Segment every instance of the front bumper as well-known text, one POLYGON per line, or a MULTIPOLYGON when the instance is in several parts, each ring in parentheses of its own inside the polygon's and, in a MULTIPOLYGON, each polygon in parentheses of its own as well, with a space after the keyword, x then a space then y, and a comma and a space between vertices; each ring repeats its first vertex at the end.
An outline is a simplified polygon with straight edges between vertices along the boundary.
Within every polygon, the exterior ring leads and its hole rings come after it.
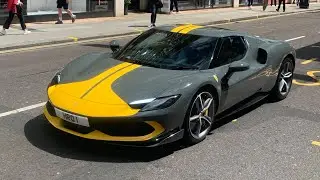
POLYGON ((182 129, 177 128, 168 130, 161 124, 156 121, 134 121, 134 119, 123 119, 119 122, 119 118, 116 120, 100 118, 88 118, 90 127, 81 126, 70 123, 63 120, 56 115, 54 108, 50 102, 47 103, 44 109, 44 114, 47 120, 56 128, 67 133, 84 138, 89 139, 106 141, 110 143, 115 144, 133 146, 142 146, 151 147, 166 144, 178 140, 182 138, 184 133, 182 129))

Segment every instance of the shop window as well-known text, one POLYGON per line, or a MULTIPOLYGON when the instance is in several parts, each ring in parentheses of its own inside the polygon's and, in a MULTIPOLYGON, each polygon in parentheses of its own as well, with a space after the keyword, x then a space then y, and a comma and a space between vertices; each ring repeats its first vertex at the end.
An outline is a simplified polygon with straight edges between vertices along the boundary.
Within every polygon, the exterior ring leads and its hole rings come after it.
POLYGON ((113 5, 113 1, 111 0, 91 0, 90 5, 89 3, 90 7, 90 11, 98 12, 105 11, 109 11, 111 7, 112 9, 113 5))

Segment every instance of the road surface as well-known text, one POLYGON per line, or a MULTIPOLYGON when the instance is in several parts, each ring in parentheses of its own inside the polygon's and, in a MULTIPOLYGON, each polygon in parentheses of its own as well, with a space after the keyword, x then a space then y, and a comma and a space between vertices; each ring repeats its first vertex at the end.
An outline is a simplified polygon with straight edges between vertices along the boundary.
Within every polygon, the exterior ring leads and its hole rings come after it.
MULTIPOLYGON (((86 140, 62 133, 47 123, 42 114, 42 104, 47 100, 45 91, 49 81, 58 69, 76 57, 89 52, 98 51, 111 51, 106 46, 107 42, 93 42, 85 44, 76 44, 60 47, 52 47, 15 53, 0 54, 0 165, 0 179, 22 179, 26 180, 61 179, 123 180, 182 179, 255 179, 290 180, 301 179, 316 180, 320 179, 320 50, 320 25, 319 21, 320 13, 308 13, 303 14, 221 25, 223 27, 248 32, 258 36, 262 36, 274 39, 288 40, 297 50, 298 56, 297 68, 295 74, 295 83, 288 98, 278 103, 260 103, 246 111, 226 119, 217 124, 215 130, 202 143, 186 148, 177 143, 161 148, 134 148, 111 146, 101 142, 91 141, 86 140)), ((119 40, 122 45, 133 37, 124 37, 119 40)))

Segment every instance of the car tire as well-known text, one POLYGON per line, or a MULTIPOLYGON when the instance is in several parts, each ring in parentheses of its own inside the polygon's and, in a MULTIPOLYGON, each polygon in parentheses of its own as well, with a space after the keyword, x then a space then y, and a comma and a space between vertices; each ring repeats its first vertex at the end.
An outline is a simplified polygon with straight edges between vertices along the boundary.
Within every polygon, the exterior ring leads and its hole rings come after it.
POLYGON ((204 140, 209 132, 210 132, 213 121, 214 123, 215 107, 215 101, 214 97, 210 91, 206 90, 200 90, 192 99, 189 105, 186 115, 184 123, 185 133, 184 140, 186 144, 191 145, 198 143, 204 140), (202 100, 202 105, 201 103, 202 100))
POLYGON ((277 78, 276 83, 272 90, 271 90, 269 98, 274 101, 280 101, 286 98, 288 95, 290 91, 292 86, 293 74, 295 67, 292 59, 287 57, 287 58, 284 59, 279 69, 278 75, 277 78))

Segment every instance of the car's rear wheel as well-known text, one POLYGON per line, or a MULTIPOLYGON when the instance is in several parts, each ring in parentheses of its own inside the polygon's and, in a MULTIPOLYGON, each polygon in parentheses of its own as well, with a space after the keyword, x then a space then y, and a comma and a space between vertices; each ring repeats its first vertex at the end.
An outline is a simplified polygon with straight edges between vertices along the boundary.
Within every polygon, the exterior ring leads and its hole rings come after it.
POLYGON ((189 106, 186 117, 185 122, 185 140, 187 144, 195 144, 200 142, 204 140, 209 132, 214 119, 214 114, 215 114, 214 110, 215 104, 214 96, 209 92, 205 90, 203 90, 196 94, 193 98, 190 105, 189 106))
POLYGON ((270 94, 270 98, 273 100, 278 101, 285 99, 289 93, 291 89, 292 85, 293 76, 294 68, 293 60, 290 58, 285 58, 281 65, 277 79, 276 83, 270 94))

